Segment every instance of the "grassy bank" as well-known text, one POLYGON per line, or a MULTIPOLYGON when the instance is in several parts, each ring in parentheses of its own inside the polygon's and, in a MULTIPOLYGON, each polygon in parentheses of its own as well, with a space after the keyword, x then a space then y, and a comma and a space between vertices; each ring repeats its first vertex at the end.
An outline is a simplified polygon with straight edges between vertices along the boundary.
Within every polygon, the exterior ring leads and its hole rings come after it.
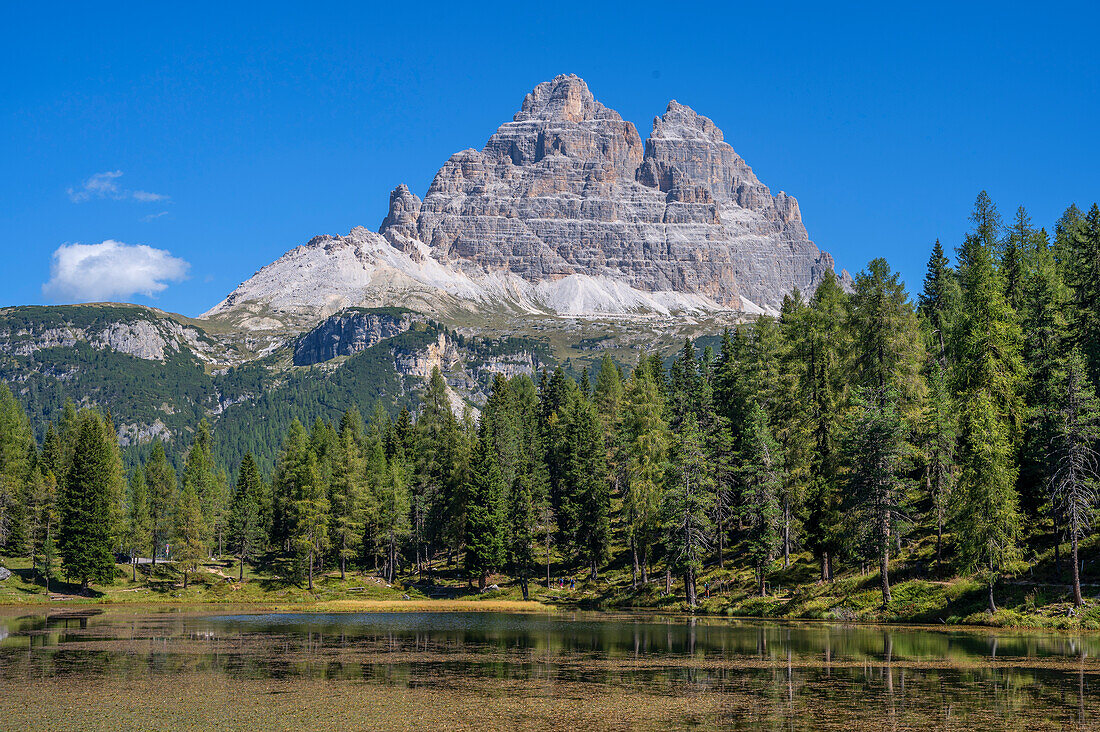
MULTIPOLYGON (((683 600, 683 584, 675 579, 668 594, 663 572, 634 587, 629 566, 621 564, 609 567, 593 582, 585 572, 550 571, 555 580, 547 588, 545 578, 530 585, 530 601, 524 601, 518 585, 501 575, 490 579, 500 588, 481 593, 465 579, 460 565, 435 566, 431 579, 406 574, 392 584, 373 574, 328 572, 318 575, 312 592, 303 584, 281 578, 271 567, 245 565, 244 581, 239 580, 239 566, 231 559, 210 561, 190 577, 186 588, 174 564, 140 565, 135 581, 131 565, 117 565, 114 583, 94 586, 87 592, 55 577, 48 593, 26 558, 0 558, 13 575, 0 583, 0 605, 86 605, 90 604, 189 605, 217 603, 291 610, 332 611, 544 611, 552 609, 625 609, 675 613, 692 611, 683 600)), ((779 560, 769 576, 769 596, 758 597, 751 569, 709 567, 698 578, 699 614, 791 620, 806 619, 839 622, 1001 626, 1005 627, 1100 630, 1100 585, 1085 586, 1086 606, 1075 612, 1069 586, 1060 580, 1051 555, 1036 556, 1018 576, 1003 579, 996 585, 998 612, 987 612, 986 587, 977 577, 941 576, 941 569, 918 549, 891 566, 892 602, 883 608, 878 571, 863 573, 856 567, 843 568, 833 582, 819 582, 818 568, 809 554, 792 555, 786 568, 779 560)), ((1097 548, 1093 541, 1084 554, 1092 558, 1097 548)))

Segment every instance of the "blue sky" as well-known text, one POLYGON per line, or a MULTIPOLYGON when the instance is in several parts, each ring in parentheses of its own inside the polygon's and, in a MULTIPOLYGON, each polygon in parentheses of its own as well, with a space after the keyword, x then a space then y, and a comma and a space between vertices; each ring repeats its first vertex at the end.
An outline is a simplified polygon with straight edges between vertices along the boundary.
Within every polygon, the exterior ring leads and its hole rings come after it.
POLYGON ((195 4, 171 10, 148 4, 9 4, 0 27, 0 243, 0 305, 65 301, 89 292, 150 291, 149 272, 158 273, 164 290, 125 298, 193 316, 213 305, 255 270, 318 233, 344 233, 357 224, 378 228, 392 187, 403 181, 422 196, 439 166, 456 150, 481 146, 499 124, 508 121, 532 86, 559 73, 578 73, 601 101, 635 123, 643 137, 672 97, 711 117, 767 185, 798 197, 810 236, 853 273, 881 254, 917 288, 934 238, 954 248, 968 226, 966 217, 979 190, 986 188, 1007 218, 1023 203, 1039 225, 1052 225, 1066 205, 1100 200, 1100 45, 1095 41, 1100 13, 1093 4, 932 3, 909 6, 775 3, 623 5, 544 3, 519 9, 507 4, 466 9, 460 4, 268 4, 195 4), (78 267, 88 252, 98 254, 108 270, 84 274, 78 267), (119 252, 137 272, 111 266, 119 252), (60 271, 47 288, 52 260, 60 271))

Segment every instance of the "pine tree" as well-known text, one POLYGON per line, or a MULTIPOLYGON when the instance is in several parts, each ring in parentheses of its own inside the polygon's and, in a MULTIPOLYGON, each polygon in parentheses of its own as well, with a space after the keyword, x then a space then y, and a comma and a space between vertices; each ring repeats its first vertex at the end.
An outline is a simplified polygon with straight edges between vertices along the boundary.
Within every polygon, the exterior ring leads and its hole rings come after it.
POLYGON ((1053 499, 1060 507, 1071 541, 1071 556, 1075 606, 1080 607, 1083 603, 1080 584, 1079 542, 1090 527, 1096 508, 1098 477, 1098 455, 1095 447, 1100 437, 1100 405, 1086 373, 1085 361, 1080 351, 1074 348, 1059 374, 1056 393, 1058 398, 1058 424, 1052 441, 1049 459, 1053 467, 1050 486, 1053 499))
POLYGON ((847 453, 850 466, 847 507, 854 534, 860 535, 869 555, 879 563, 883 607, 888 607, 891 601, 889 566, 891 543, 898 525, 904 518, 904 486, 899 474, 906 436, 906 428, 899 414, 897 393, 890 387, 859 387, 853 395, 854 411, 847 453))
POLYGON ((491 447, 485 439, 479 439, 475 442, 466 494, 466 569, 470 578, 477 578, 479 590, 484 591, 488 576, 503 567, 505 560, 505 525, 504 488, 499 468, 491 447))
POLYGON ((258 467, 251 453, 246 453, 239 468, 229 510, 228 526, 230 543, 236 548, 239 564, 239 580, 243 583, 245 563, 254 558, 262 548, 265 530, 263 513, 264 495, 264 486, 258 467))
POLYGON ((117 450, 112 443, 113 437, 102 417, 94 411, 86 410, 77 415, 72 431, 71 457, 61 491, 59 547, 65 573, 86 589, 91 581, 110 583, 114 574, 114 528, 112 518, 115 488, 122 469, 117 450))
POLYGON ((743 425, 743 435, 741 441, 740 472, 742 520, 746 527, 745 537, 746 553, 755 570, 759 595, 764 596, 768 563, 772 561, 781 541, 780 529, 781 517, 779 494, 782 484, 782 458, 778 443, 773 437, 766 412, 760 404, 754 403, 750 409, 748 419, 743 425))
POLYGON ((176 502, 177 480, 175 471, 168 462, 163 443, 159 440, 154 440, 151 453, 144 470, 148 492, 151 536, 152 540, 152 563, 155 567, 157 557, 167 546, 172 525, 172 514, 176 502))
POLYGON ((664 521, 664 541, 673 570, 681 574, 685 584, 686 603, 693 608, 696 604, 696 579, 710 545, 711 526, 709 516, 713 499, 713 476, 707 461, 703 438, 693 413, 687 412, 683 419, 676 444, 675 478, 666 492, 663 509, 664 521))
POLYGON ((130 553, 134 582, 137 578, 137 568, 138 558, 151 549, 152 542, 151 519, 149 508, 148 491, 144 473, 140 467, 136 467, 131 473, 129 487, 126 545, 130 553))

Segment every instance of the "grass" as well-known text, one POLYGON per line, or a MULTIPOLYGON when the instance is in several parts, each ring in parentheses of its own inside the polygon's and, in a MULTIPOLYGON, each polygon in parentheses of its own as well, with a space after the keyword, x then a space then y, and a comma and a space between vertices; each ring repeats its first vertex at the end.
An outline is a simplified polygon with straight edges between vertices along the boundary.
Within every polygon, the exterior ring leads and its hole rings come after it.
MULTIPOLYGON (((707 566, 698 579, 699 605, 692 610, 684 603, 682 582, 673 582, 672 593, 666 593, 663 572, 650 578, 650 583, 632 587, 630 568, 623 557, 603 570, 598 580, 590 581, 585 571, 563 569, 556 551, 552 556, 552 575, 565 581, 565 589, 532 578, 529 601, 524 601, 518 585, 501 575, 490 579, 500 587, 482 594, 468 584, 458 563, 434 567, 431 582, 407 574, 391 585, 375 575, 349 571, 344 580, 334 570, 317 575, 312 591, 303 584, 285 580, 286 567, 271 559, 259 567, 247 564, 244 583, 237 580, 239 568, 231 558, 207 563, 183 588, 180 574, 173 565, 141 566, 135 582, 129 565, 117 565, 115 581, 82 595, 76 586, 55 580, 51 586, 53 601, 33 575, 26 557, 0 560, 13 571, 12 577, 0 584, 0 605, 75 604, 188 605, 218 603, 319 611, 471 611, 534 612, 553 609, 634 610, 784 620, 819 620, 850 623, 886 623, 981 626, 1067 630, 1100 630, 1100 599, 1090 597, 1080 612, 1074 612, 1069 588, 1054 571, 1052 550, 1035 555, 1020 575, 1001 580, 996 587, 997 613, 988 613, 986 586, 975 577, 946 575, 947 570, 934 564, 929 545, 916 544, 891 565, 892 601, 883 608, 878 571, 862 573, 857 566, 839 567, 834 582, 818 582, 818 569, 809 553, 793 554, 786 569, 777 561, 769 574, 769 596, 757 597, 753 570, 728 564, 724 569, 707 566)), ((1084 544, 1083 557, 1098 558, 1097 540, 1084 544)), ((1097 592, 1094 585, 1086 587, 1086 595, 1097 592)), ((731 547, 730 556, 737 556, 738 547, 731 547)))

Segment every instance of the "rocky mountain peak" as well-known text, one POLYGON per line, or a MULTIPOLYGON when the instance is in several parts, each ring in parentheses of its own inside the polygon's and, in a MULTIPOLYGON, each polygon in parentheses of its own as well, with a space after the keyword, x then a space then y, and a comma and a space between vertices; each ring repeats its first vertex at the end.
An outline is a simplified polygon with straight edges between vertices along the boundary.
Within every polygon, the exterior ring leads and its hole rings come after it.
POLYGON ((643 143, 634 125, 598 101, 580 77, 562 74, 528 92, 519 111, 492 134, 482 149, 460 150, 439 169, 422 201, 403 184, 391 191, 388 211, 377 234, 355 231, 347 237, 321 239, 308 251, 296 250, 246 283, 210 314, 223 313, 253 299, 289 312, 298 307, 326 312, 356 304, 438 307, 440 292, 448 303, 469 303, 478 310, 503 301, 526 312, 547 310, 569 315, 636 312, 775 311, 793 287, 810 293, 834 263, 809 240, 796 199, 783 193, 774 196, 737 153, 713 121, 674 99, 654 121, 652 135, 643 143))
POLYGON ((672 99, 668 104, 665 113, 658 117, 654 118, 651 138, 686 140, 699 140, 717 144, 724 142, 722 131, 707 117, 698 114, 693 109, 672 99))
POLYGON ((513 122, 525 122, 535 120, 557 120, 579 123, 597 118, 622 119, 617 113, 605 107, 597 101, 585 82, 576 75, 558 75, 552 80, 540 83, 524 98, 521 108, 513 117, 513 122))

